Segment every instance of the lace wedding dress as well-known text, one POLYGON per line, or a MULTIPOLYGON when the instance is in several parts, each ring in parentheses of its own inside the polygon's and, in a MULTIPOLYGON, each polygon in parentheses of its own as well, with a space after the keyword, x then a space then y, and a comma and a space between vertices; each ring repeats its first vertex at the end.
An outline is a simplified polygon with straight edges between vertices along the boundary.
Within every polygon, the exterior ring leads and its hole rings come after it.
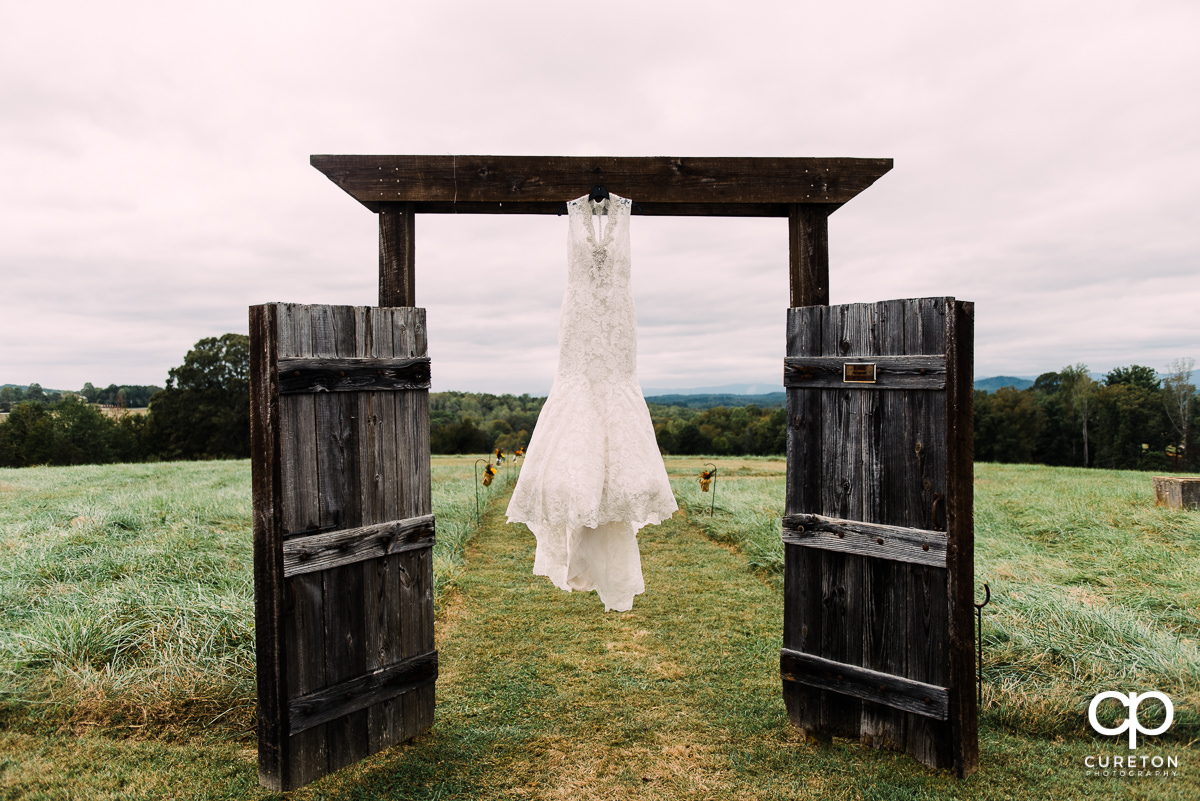
POLYGON ((612 194, 607 200, 591 201, 585 196, 568 203, 568 276, 559 325, 559 362, 552 387, 535 427, 507 514, 509 522, 525 522, 537 539, 533 574, 544 575, 563 590, 597 591, 607 610, 629 611, 634 596, 645 591, 636 534, 644 525, 660 523, 677 509, 636 373, 636 318, 630 283, 629 200, 612 194))

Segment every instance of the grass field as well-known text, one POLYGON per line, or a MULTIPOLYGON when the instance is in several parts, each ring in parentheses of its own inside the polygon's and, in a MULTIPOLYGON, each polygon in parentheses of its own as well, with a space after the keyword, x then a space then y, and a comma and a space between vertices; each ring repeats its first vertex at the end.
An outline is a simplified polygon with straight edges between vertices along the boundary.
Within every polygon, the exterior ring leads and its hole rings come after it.
MULTIPOLYGON (((779 458, 719 459, 715 500, 695 483, 703 459, 671 457, 666 461, 682 512, 642 533, 647 591, 627 614, 604 613, 594 595, 567 594, 530 575, 533 539, 522 527, 504 525, 505 476, 482 493, 486 513, 477 527, 472 457, 435 457, 437 643, 441 659, 437 720, 431 733, 301 789, 294 798, 1200 798, 1200 515, 1154 509, 1147 474, 979 464, 976 473, 977 583, 988 582, 994 595, 985 615, 985 697, 981 720, 982 771, 963 783, 898 756, 836 739, 832 745, 802 743, 787 723, 779 693, 778 653, 782 623, 779 523, 785 465, 779 458), (1137 753, 1179 757, 1178 777, 1087 779, 1082 761, 1086 755, 1119 753, 1084 722, 1087 702, 1099 689, 1165 690, 1175 702, 1175 724, 1137 753)), ((257 785, 253 730, 253 634, 248 463, 214 462, 0 470, 0 798, 272 798, 257 785)))

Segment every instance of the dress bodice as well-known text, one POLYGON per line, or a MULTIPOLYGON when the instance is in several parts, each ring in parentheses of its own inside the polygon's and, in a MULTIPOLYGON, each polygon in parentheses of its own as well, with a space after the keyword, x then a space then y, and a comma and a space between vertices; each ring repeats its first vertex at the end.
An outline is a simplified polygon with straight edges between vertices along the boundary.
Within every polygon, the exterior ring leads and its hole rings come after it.
POLYGON ((568 203, 568 272, 559 330, 560 353, 555 383, 581 381, 601 392, 636 380, 636 316, 630 282, 629 224, 631 200, 611 194, 608 199, 594 203, 584 196, 568 203))

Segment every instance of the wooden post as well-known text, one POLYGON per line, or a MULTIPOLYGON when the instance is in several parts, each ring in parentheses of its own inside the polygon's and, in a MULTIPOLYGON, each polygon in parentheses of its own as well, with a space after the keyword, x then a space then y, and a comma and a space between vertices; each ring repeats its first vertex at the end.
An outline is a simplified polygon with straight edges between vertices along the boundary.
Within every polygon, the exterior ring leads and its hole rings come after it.
POLYGON ((836 206, 825 204, 789 204, 789 255, 790 303, 791 307, 829 305, 828 215, 836 206))
POLYGON ((415 241, 415 214, 413 202, 388 204, 379 213, 379 307, 415 307, 415 261, 414 257, 415 241))

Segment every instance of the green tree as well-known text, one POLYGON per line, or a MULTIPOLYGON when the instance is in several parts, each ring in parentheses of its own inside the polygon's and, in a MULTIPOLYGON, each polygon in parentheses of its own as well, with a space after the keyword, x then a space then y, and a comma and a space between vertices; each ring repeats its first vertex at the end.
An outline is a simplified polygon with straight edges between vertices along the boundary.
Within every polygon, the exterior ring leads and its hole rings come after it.
POLYGON ((980 461, 991 461, 1011 463, 1027 463, 1033 460, 1038 438, 1046 419, 1045 411, 1036 401, 1034 393, 1029 390, 1017 390, 1012 387, 1002 387, 991 395, 981 390, 975 393, 975 418, 977 426, 976 441, 976 458, 980 461))
POLYGON ((1163 382, 1163 399, 1169 422, 1178 436, 1176 464, 1183 469, 1190 460, 1193 408, 1196 402, 1196 386, 1190 382, 1195 363, 1191 357, 1174 360, 1169 367, 1169 374, 1163 382))
POLYGON ((1159 390, 1161 383, 1154 368, 1137 365, 1132 365, 1128 367, 1116 367, 1105 376, 1105 386, 1113 386, 1124 385, 1133 386, 1152 391, 1159 390))
POLYGON ((1059 374, 1061 381, 1060 392, 1065 393, 1067 401, 1082 434, 1083 448, 1083 466, 1089 466, 1089 425, 1093 406, 1092 402, 1097 383, 1090 377, 1087 365, 1079 362, 1075 366, 1064 368, 1059 374))
POLYGON ((54 452, 53 416, 45 404, 34 402, 23 402, 18 404, 0 425, 0 466, 21 467, 52 463, 54 452))
POLYGON ((1145 381, 1109 382, 1106 377, 1106 386, 1097 390, 1095 398, 1096 424, 1094 465, 1119 469, 1160 469, 1165 466, 1165 453, 1168 425, 1157 385, 1152 388, 1145 381))
POLYGON ((219 458, 247 458, 250 452, 249 409, 249 338, 244 335, 228 333, 218 338, 203 338, 186 355, 183 364, 170 370, 166 388, 152 396, 146 434, 152 447, 162 458, 175 459, 219 458))

